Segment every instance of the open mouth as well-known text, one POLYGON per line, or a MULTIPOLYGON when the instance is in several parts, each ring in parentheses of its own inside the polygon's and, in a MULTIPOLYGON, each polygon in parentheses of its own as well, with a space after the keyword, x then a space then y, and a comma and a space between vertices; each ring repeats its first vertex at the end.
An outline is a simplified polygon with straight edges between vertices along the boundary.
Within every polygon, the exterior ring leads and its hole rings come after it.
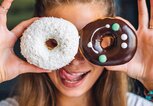
POLYGON ((61 82, 62 82, 64 86, 71 88, 72 87, 76 87, 80 85, 88 74, 89 74, 90 71, 82 72, 70 72, 64 69, 60 69, 62 70, 59 70, 59 76, 61 80, 61 82))

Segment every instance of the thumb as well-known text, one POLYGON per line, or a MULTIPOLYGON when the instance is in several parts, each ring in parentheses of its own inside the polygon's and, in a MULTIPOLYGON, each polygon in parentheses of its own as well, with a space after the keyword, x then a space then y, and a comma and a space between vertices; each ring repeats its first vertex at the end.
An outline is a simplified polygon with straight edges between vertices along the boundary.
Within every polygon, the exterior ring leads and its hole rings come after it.
MULTIPOLYGON (((123 72, 129 76, 130 77, 136 79, 140 79, 143 75, 143 71, 137 70, 134 68, 132 67, 134 66, 129 66, 126 64, 123 65, 111 66, 104 67, 108 70, 111 71, 116 71, 123 72)), ((135 65, 135 67, 136 67, 136 66, 135 65)))
POLYGON ((106 69, 110 71, 118 71, 127 73, 128 68, 127 65, 128 64, 124 64, 122 65, 110 66, 105 66, 106 69))
POLYGON ((33 18, 32 18, 28 20, 22 22, 13 29, 12 29, 11 33, 12 31, 14 35, 15 34, 16 37, 19 38, 27 27, 32 24, 35 20, 40 19, 37 17, 33 18))

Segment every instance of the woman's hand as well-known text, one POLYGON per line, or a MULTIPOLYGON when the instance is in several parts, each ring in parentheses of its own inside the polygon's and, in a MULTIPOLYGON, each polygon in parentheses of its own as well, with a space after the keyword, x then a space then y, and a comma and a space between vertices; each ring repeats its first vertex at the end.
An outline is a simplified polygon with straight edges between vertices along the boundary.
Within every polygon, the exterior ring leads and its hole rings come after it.
POLYGON ((25 21, 21 23, 17 26, 11 31, 9 31, 6 25, 7 19, 7 12, 10 7, 13 0, 4 0, 1 5, 0 8, 0 82, 1 82, 12 79, 20 74, 30 72, 40 72, 38 73, 42 72, 47 71, 36 67, 36 66, 31 65, 24 61, 23 61, 16 56, 13 50, 14 45, 16 41, 22 34, 25 29, 34 21, 38 19, 39 18, 33 18, 29 20, 25 21))
POLYGON ((131 77, 137 79, 142 82, 147 89, 153 89, 153 0, 150 0, 151 14, 150 20, 149 17, 146 4, 146 0, 138 0, 139 23, 139 26, 137 32, 136 30, 138 41, 138 47, 136 53, 134 57, 131 61, 126 64, 117 66, 105 67, 109 70, 111 70, 122 71, 126 73, 131 77))

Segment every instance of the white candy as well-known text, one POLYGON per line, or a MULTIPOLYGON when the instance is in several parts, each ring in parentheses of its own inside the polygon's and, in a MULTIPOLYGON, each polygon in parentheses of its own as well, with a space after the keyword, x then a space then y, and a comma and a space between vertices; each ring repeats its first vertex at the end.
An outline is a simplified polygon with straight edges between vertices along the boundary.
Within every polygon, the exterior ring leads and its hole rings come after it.
POLYGON ((107 28, 110 28, 110 25, 108 24, 107 23, 105 27, 107 28))
POLYGON ((123 41, 127 40, 128 37, 127 34, 123 34, 122 33, 121 38, 123 41))
POLYGON ((89 42, 87 46, 87 47, 92 48, 93 47, 91 42, 89 42))
POLYGON ((128 47, 127 43, 122 43, 121 46, 124 50, 125 49, 128 47))

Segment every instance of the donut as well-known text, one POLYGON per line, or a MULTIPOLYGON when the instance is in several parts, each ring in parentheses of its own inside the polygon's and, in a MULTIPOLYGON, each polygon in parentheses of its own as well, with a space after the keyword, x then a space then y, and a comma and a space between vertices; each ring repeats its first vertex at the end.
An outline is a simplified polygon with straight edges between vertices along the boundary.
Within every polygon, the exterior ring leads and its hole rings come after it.
POLYGON ((112 18, 106 17, 108 18, 100 19, 99 19, 86 25, 80 32, 81 39, 80 40, 80 50, 84 57, 92 63, 98 65, 103 66, 120 65, 130 61, 134 55, 136 51, 137 47, 137 39, 135 31, 131 28, 128 24, 121 20, 116 18, 112 18))
POLYGON ((20 49, 21 47, 21 53, 26 59, 29 63, 44 69, 51 70, 56 70, 70 63, 74 58, 74 57, 78 51, 79 43, 79 36, 77 28, 70 22, 65 20, 61 18, 49 17, 44 17, 37 20, 30 25, 24 32, 22 37, 21 38, 20 49))

